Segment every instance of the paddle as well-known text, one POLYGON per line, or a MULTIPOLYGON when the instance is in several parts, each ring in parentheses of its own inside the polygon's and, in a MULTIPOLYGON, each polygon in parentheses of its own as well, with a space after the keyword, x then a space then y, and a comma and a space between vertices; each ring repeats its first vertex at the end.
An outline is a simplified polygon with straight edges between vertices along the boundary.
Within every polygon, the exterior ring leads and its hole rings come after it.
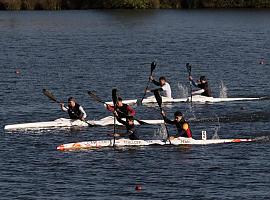
MULTIPOLYGON (((61 104, 61 102, 57 100, 55 96, 49 91, 47 89, 43 89, 42 91, 45 96, 46 96, 51 100, 59 104, 61 104)), ((85 120, 80 119, 78 115, 75 115, 77 114, 73 112, 73 114, 77 117, 82 121, 88 124, 88 126, 94 127, 93 126, 95 125, 91 124, 85 120)), ((68 109, 65 105, 64 107, 67 109, 68 109)))
MULTIPOLYGON (((108 104, 99 97, 92 91, 88 91, 88 94, 94 101, 99 102, 108 106, 110 105, 108 104)), ((147 125, 149 124, 136 118, 133 119, 135 120, 141 125, 147 125)), ((125 113, 121 112, 123 111, 117 110, 119 112, 125 115, 125 113)))
MULTIPOLYGON (((145 89, 144 94, 142 98, 137 100, 137 105, 142 105, 142 102, 146 95, 148 89, 151 82, 151 81, 149 78, 147 85, 145 89)), ((156 67, 156 63, 154 61, 151 63, 151 67, 150 76, 152 76, 153 72, 154 71, 156 67)))
MULTIPOLYGON (((114 112, 116 111, 117 96, 117 89, 113 89, 112 92, 112 98, 114 106, 114 112)), ((116 119, 115 112, 114 115, 114 133, 113 138, 114 142, 113 143, 113 147, 115 145, 115 141, 116 137, 115 138, 116 128, 116 119)))
POLYGON ((167 126, 165 120, 165 119, 162 113, 163 112, 162 105, 162 97, 160 95, 158 90, 155 90, 154 93, 155 98, 159 106, 161 115, 162 115, 164 122, 167 134, 167 138, 169 141, 171 145, 171 142, 169 138, 170 138, 167 126))
MULTIPOLYGON (((188 63, 186 63, 186 67, 190 78, 191 75, 191 65, 188 63)), ((190 92, 191 100, 190 101, 192 105, 192 83, 190 80, 190 92)))

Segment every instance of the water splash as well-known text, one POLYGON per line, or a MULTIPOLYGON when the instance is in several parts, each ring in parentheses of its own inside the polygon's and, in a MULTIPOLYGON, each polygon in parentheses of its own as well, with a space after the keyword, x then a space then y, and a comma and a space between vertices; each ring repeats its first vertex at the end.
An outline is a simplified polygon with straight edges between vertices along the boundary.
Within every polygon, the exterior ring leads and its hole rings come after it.
POLYGON ((179 98, 187 98, 189 93, 188 88, 187 86, 186 88, 186 86, 179 83, 176 85, 178 86, 178 90, 180 95, 179 98))
POLYGON ((256 137, 254 140, 258 142, 269 142, 270 140, 270 136, 259 136, 261 137, 256 137))
POLYGON ((222 80, 221 79, 221 83, 219 89, 220 87, 220 91, 219 96, 221 98, 227 98, 227 90, 228 90, 226 86, 224 84, 222 80))
POLYGON ((216 127, 214 127, 214 133, 212 137, 212 139, 220 139, 219 135, 218 134, 219 131, 221 126, 220 125, 219 117, 217 116, 216 115, 217 120, 217 124, 218 123, 216 127))
POLYGON ((160 127, 161 128, 157 128, 159 129, 155 130, 154 134, 154 138, 158 139, 162 139, 163 140, 167 138, 167 133, 166 129, 165 124, 161 124, 160 127))

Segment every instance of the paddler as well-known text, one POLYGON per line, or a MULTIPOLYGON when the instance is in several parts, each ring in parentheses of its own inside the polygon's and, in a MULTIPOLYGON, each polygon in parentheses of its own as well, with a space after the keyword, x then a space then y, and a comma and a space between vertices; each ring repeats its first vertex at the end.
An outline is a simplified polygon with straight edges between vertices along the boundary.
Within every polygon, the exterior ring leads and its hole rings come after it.
POLYGON ((115 111, 115 115, 118 121, 119 122, 123 124, 126 128, 126 133, 120 134, 118 133, 114 134, 114 136, 119 137, 119 136, 122 137, 127 137, 131 140, 139 140, 139 139, 137 135, 137 131, 135 127, 134 121, 134 117, 132 116, 126 116, 126 121, 122 120, 117 114, 115 111))
POLYGON ((174 114, 174 119, 173 121, 169 119, 165 116, 165 112, 162 111, 162 114, 164 118, 165 123, 170 124, 172 124, 176 126, 178 132, 176 136, 170 136, 170 139, 173 139, 177 137, 181 137, 192 138, 192 133, 190 129, 190 127, 188 123, 184 118, 182 113, 180 111, 176 111, 174 114))
POLYGON ((149 79, 150 80, 157 86, 160 86, 160 88, 149 90, 145 91, 148 92, 154 92, 156 90, 160 90, 158 91, 162 92, 162 96, 170 98, 172 98, 171 93, 171 89, 170 84, 169 84, 164 76, 161 76, 159 79, 159 81, 156 81, 153 76, 150 76, 149 79))
POLYGON ((114 111, 116 112, 118 117, 121 118, 126 118, 128 116, 132 116, 134 117, 136 113, 134 109, 129 105, 123 103, 122 101, 123 101, 121 97, 118 97, 117 100, 115 107, 111 105, 108 105, 106 106, 109 111, 114 112, 114 111))
POLYGON ((68 112, 70 119, 75 119, 86 120, 84 119, 88 116, 87 115, 82 106, 79 105, 76 101, 74 97, 69 97, 68 100, 68 107, 65 107, 64 103, 60 103, 61 109, 62 111, 67 112, 68 112))
POLYGON ((208 97, 209 97, 213 96, 211 95, 211 91, 209 85, 208 86, 208 81, 205 76, 200 76, 200 78, 197 82, 197 83, 193 80, 192 76, 189 76, 189 79, 192 83, 192 85, 198 88, 200 88, 200 90, 192 92, 193 95, 198 95, 196 94, 208 97))

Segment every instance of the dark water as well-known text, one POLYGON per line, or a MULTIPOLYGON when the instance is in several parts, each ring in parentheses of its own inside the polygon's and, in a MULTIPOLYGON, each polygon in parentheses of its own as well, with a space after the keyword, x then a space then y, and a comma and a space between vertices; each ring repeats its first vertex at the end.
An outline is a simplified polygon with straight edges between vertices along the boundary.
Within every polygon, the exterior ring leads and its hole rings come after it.
MULTIPOLYGON (((177 85, 188 87, 187 74, 185 67, 186 62, 191 63, 194 77, 205 75, 209 78, 214 95, 219 97, 221 80, 227 88, 228 97, 245 97, 270 96, 269 72, 270 50, 270 14, 269 10, 217 11, 178 11, 174 10, 126 11, 118 10, 112 11, 93 10, 89 11, 45 12, 0 12, 0 103, 0 123, 2 127, 7 124, 53 120, 60 117, 66 117, 66 113, 61 112, 58 105, 49 101, 40 91, 44 88, 51 90, 60 101, 72 95, 83 105, 90 119, 98 119, 110 114, 99 104, 92 101, 87 94, 87 90, 95 90, 105 101, 111 98, 111 89, 116 86, 123 98, 137 98, 142 95, 150 69, 150 64, 154 59, 158 63, 155 76, 165 75, 170 81, 174 97, 179 97, 184 95, 177 85), (265 59, 265 64, 259 65, 261 58, 265 59)), ((269 100, 262 101, 220 103, 216 104, 196 104, 191 107, 187 104, 176 104, 164 107, 171 118, 175 110, 182 110, 191 123, 194 137, 199 139, 201 130, 207 130, 209 138, 217 131, 219 138, 259 138, 258 142, 246 144, 235 144, 200 146, 162 147, 146 147, 74 152, 59 152, 55 149, 59 144, 79 141, 103 139, 108 138, 107 134, 113 131, 112 127, 59 130, 7 132, 0 130, 0 193, 1 199, 180 199, 269 199, 270 169, 269 131, 270 111, 269 100), (139 193, 134 189, 136 184, 142 185, 142 189, 139 193)), ((141 106, 136 108, 138 117, 145 119, 160 119, 158 108, 141 106)), ((160 126, 145 126, 140 128, 141 138, 153 138, 160 126)), ((174 132, 174 127, 170 127, 170 133, 174 132)))

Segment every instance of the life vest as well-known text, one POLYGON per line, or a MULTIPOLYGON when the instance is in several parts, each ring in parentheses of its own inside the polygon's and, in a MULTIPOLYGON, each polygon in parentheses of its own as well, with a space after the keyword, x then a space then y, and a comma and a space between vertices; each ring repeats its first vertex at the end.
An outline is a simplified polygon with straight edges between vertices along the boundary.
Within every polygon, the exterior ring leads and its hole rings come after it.
POLYGON ((211 97, 212 96, 211 93, 210 87, 208 86, 208 82, 204 83, 202 83, 198 84, 198 87, 205 90, 204 91, 203 93, 200 94, 203 96, 211 97))
POLYGON ((80 106, 79 104, 75 103, 75 105, 72 109, 69 105, 68 110, 68 112, 70 119, 80 119, 81 116, 82 118, 83 113, 81 112, 79 108, 80 106))
POLYGON ((128 114, 128 108, 127 110, 128 105, 127 104, 123 104, 123 106, 119 107, 118 106, 116 110, 119 117, 120 118, 126 118, 124 117, 128 116, 129 112, 128 114))
POLYGON ((192 132, 191 132, 189 124, 182 118, 180 121, 181 122, 176 122, 175 120, 176 124, 176 125, 179 136, 184 137, 191 137, 192 139, 192 132), (188 129, 186 130, 184 129, 184 125, 186 124, 188 125, 188 129))

